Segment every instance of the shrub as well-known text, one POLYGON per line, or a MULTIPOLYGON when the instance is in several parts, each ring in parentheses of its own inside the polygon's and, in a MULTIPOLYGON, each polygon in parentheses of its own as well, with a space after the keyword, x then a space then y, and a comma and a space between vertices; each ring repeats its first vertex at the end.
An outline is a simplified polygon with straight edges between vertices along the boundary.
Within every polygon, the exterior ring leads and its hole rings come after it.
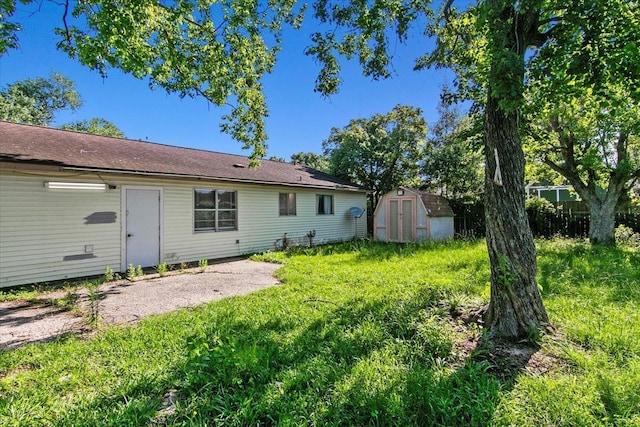
POLYGON ((615 229, 615 239, 617 244, 623 246, 632 247, 630 248, 640 249, 640 233, 636 233, 633 229, 622 224, 615 229))
POLYGON ((537 197, 533 197, 526 200, 525 207, 532 232, 536 236, 552 237, 553 233, 553 222, 557 216, 556 210, 553 204, 549 201, 543 198, 537 197))

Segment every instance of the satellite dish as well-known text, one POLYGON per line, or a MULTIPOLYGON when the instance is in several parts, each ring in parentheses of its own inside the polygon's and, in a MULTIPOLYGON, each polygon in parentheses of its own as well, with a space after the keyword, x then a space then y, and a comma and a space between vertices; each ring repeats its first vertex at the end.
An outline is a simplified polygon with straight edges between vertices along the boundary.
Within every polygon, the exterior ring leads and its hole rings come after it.
POLYGON ((352 207, 348 210, 355 219, 355 234, 354 238, 357 238, 358 233, 357 232, 357 219, 361 217, 365 211, 363 208, 357 207, 352 207))
POLYGON ((364 211, 365 210, 359 207, 351 207, 349 210, 349 211, 352 215, 355 218, 359 218, 363 215, 364 211))

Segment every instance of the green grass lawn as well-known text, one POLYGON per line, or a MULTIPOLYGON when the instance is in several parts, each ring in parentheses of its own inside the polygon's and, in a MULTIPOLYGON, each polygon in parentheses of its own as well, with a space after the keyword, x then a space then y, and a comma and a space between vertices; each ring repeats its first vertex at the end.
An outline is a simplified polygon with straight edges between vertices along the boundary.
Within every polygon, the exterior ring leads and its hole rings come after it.
POLYGON ((106 327, 90 338, 68 337, 55 343, 29 345, 17 350, 0 353, 0 425, 7 426, 245 425, 405 425, 640 426, 640 252, 618 248, 593 248, 577 241, 538 242, 538 279, 555 332, 540 339, 541 348, 526 367, 510 373, 500 370, 474 346, 483 330, 477 324, 463 321, 486 302, 489 294, 487 253, 483 242, 457 242, 411 246, 358 243, 327 246, 297 252, 267 254, 258 258, 285 264, 278 274, 284 284, 251 294, 144 320, 134 327, 106 327), (167 404, 169 394, 176 403, 167 404))

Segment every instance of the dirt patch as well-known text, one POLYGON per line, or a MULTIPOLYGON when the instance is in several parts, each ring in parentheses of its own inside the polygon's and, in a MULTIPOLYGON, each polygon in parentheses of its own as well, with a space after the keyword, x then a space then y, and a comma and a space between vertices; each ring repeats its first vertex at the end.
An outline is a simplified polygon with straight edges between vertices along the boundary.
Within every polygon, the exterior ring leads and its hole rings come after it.
MULTIPOLYGON (((194 269, 179 273, 171 273, 164 277, 153 275, 140 278, 135 281, 123 280, 102 284, 99 289, 98 311, 100 320, 105 324, 122 324, 133 323, 144 317, 154 314, 160 314, 236 295, 243 295, 280 283, 272 275, 281 265, 245 260, 238 260, 211 265, 204 272, 194 269)), ((86 333, 92 330, 86 320, 90 310, 89 296, 86 289, 82 288, 77 290, 73 296, 75 310, 66 310, 50 302, 70 297, 67 292, 61 291, 44 294, 34 301, 6 302, 0 304, 0 349, 12 349, 28 343, 49 341, 68 333, 86 333)))

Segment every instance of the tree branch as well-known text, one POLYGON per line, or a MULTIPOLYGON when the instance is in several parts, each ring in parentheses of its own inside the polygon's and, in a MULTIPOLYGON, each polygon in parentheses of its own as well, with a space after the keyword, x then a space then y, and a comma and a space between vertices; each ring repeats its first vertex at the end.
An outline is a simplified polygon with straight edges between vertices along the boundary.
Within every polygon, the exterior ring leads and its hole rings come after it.
POLYGON ((64 26, 65 34, 65 38, 68 44, 71 45, 72 41, 71 40, 71 36, 69 28, 67 21, 67 18, 69 10, 69 0, 64 1, 64 10, 62 18, 62 21, 64 26))
POLYGON ((445 22, 449 22, 449 19, 451 15, 451 8, 454 2, 454 0, 447 0, 447 2, 444 7, 443 10, 443 14, 445 21, 445 22))

